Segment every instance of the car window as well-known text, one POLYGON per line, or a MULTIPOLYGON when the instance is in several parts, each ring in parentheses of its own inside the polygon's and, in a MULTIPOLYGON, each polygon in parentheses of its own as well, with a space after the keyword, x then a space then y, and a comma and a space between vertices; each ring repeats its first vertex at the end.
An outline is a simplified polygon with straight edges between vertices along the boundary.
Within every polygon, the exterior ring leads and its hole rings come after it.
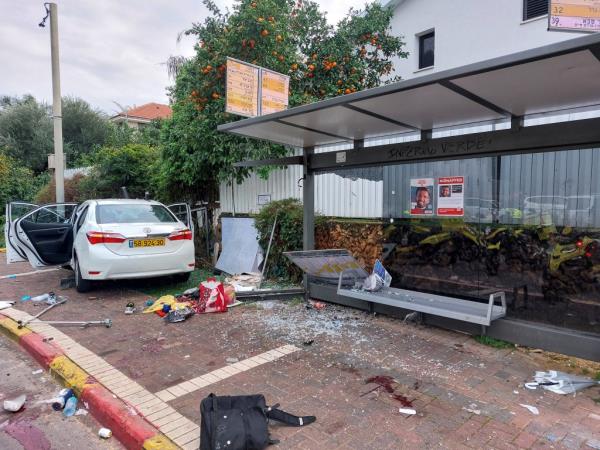
POLYGON ((110 204, 106 205, 100 205, 96 206, 96 220, 98 224, 117 223, 172 223, 177 221, 174 215, 165 207, 161 205, 141 204, 110 204))
POLYGON ((88 206, 85 206, 85 207, 81 213, 79 215, 76 225, 76 230, 79 230, 83 224, 88 212, 88 206))
POLYGON ((57 204, 59 205, 51 205, 42 207, 24 218, 23 220, 35 223, 67 223, 75 210, 76 205, 57 204))

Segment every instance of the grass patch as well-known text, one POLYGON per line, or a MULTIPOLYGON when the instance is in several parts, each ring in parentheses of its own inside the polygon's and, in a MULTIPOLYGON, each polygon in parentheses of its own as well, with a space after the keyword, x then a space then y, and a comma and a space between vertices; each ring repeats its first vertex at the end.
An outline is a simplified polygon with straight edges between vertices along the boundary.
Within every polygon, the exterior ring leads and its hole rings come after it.
POLYGON ((194 287, 198 287, 201 281, 205 281, 209 277, 214 277, 221 281, 221 276, 214 276, 212 271, 204 269, 197 269, 192 272, 188 282, 176 282, 172 277, 165 277, 132 281, 131 287, 136 290, 141 292, 155 299, 168 294, 174 295, 179 294, 188 289, 194 287))
POLYGON ((595 380, 600 381, 600 371, 596 372, 596 373, 594 377, 595 380))
POLYGON ((494 348, 501 349, 514 348, 514 344, 503 340, 497 339, 487 336, 473 336, 474 340, 475 340, 481 344, 489 346, 494 348))

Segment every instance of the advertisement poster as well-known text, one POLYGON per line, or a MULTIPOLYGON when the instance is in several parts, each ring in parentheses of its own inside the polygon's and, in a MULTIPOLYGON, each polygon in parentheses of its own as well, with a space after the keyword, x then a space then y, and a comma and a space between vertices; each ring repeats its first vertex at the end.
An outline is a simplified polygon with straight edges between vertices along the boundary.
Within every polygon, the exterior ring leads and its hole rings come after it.
POLYGON ((442 177, 438 178, 437 189, 437 215, 444 217, 455 217, 464 216, 464 176, 456 176, 454 177, 442 177))
POLYGON ((428 216, 433 215, 434 211, 433 204, 433 199, 434 179, 431 178, 410 179, 410 214, 414 216, 428 216))

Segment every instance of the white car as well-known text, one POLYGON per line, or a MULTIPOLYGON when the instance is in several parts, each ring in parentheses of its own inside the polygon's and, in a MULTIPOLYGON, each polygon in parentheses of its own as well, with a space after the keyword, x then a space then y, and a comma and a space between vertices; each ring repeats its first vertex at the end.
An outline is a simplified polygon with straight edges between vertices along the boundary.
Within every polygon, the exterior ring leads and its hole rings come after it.
POLYGON ((44 266, 69 265, 74 269, 76 288, 80 293, 90 289, 95 280, 143 278, 170 275, 186 280, 195 266, 193 231, 190 208, 186 203, 167 206, 155 201, 122 199, 104 200, 90 200, 78 205, 73 203, 55 204, 41 206, 15 202, 7 205, 5 231, 8 264, 28 260, 35 269, 44 266))

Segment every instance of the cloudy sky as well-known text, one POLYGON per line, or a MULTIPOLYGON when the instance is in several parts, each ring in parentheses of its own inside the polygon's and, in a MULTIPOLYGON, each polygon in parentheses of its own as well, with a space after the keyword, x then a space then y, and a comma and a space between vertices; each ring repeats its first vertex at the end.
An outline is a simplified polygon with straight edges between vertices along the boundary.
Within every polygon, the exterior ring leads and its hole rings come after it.
MULTIPOLYGON (((139 105, 150 102, 168 103, 164 88, 170 83, 163 63, 171 55, 193 55, 193 41, 185 36, 179 45, 176 41, 177 34, 205 17, 207 12, 200 0, 57 0, 59 16, 61 81, 62 94, 81 97, 94 106, 112 115, 120 109, 115 103, 125 106, 139 105)), ((0 59, 3 63, 0 72, 0 95, 20 96, 29 93, 50 103, 52 97, 49 28, 39 28, 38 24, 45 14, 42 0, 0 0, 0 59)), ((330 22, 336 23, 351 6, 360 8, 365 0, 321 0, 321 9, 327 11, 330 22)), ((215 0, 220 7, 231 6, 234 0, 215 0)))

